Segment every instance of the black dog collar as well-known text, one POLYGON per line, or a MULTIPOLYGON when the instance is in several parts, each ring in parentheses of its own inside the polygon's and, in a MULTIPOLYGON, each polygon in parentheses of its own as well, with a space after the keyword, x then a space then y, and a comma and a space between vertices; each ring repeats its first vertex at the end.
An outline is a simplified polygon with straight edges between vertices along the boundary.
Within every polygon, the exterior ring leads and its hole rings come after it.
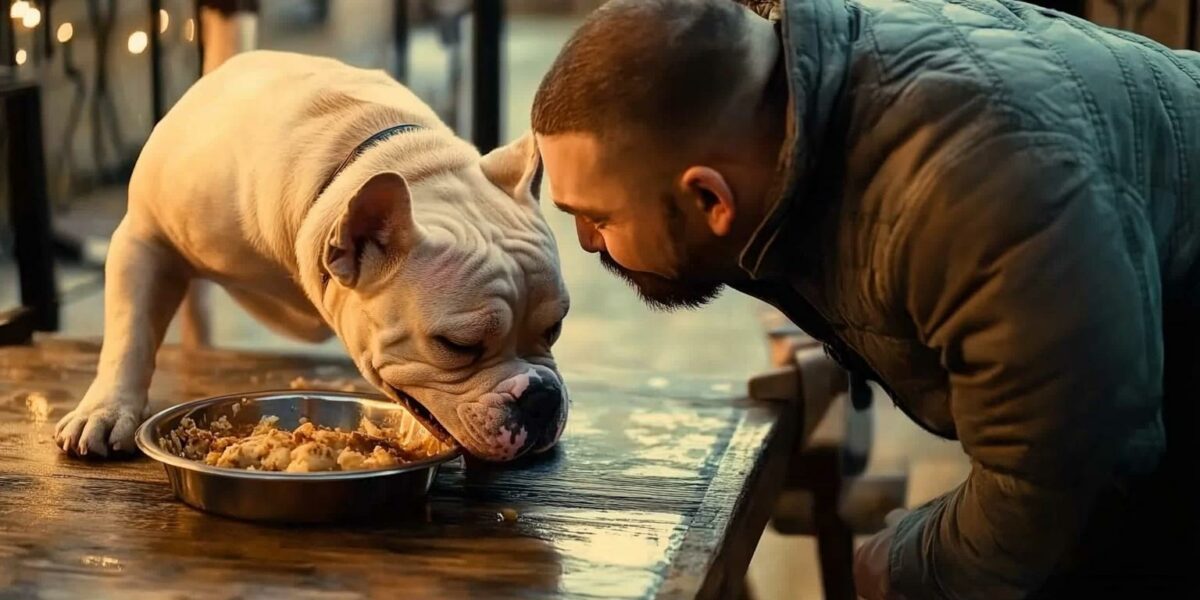
MULTIPOLYGON (((318 191, 316 198, 319 198, 341 172, 368 149, 398 134, 404 133, 423 128, 419 125, 413 124, 401 124, 383 130, 374 134, 358 145, 338 166, 330 175, 318 191)), ((330 276, 321 266, 320 270, 322 290, 328 283, 330 276)))
POLYGON ((407 123, 394 126, 375 133, 360 144, 342 161, 326 180, 317 193, 318 198, 332 183, 337 176, 368 149, 398 134, 405 133, 422 128, 421 125, 407 123))

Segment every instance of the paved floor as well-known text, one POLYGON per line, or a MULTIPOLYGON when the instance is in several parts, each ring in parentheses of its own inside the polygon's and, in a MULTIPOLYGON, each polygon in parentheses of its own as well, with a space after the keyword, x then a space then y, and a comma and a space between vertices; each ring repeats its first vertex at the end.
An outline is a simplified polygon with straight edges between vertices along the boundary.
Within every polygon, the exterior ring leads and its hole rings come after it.
MULTIPOLYGON (((573 309, 555 353, 568 372, 572 365, 584 364, 657 370, 664 378, 697 373, 745 378, 767 366, 766 348, 755 313, 764 307, 756 301, 730 292, 703 311, 664 314, 647 311, 624 285, 603 271, 594 257, 578 249, 570 219, 550 209, 546 215, 558 237, 564 272, 573 300, 573 309)), ((956 445, 932 440, 885 402, 877 403, 877 442, 870 469, 878 471, 909 470, 913 478, 910 499, 915 502, 931 497, 955 484, 965 472, 965 463, 956 445)), ((328 31, 316 30, 285 34, 267 28, 262 37, 262 47, 332 55, 362 66, 380 66, 388 62, 386 30, 373 11, 380 2, 335 3, 328 31)), ((571 20, 522 18, 511 21, 508 31, 505 136, 512 139, 528 127, 528 108, 538 81, 574 24, 571 20)), ((752 585, 759 599, 821 598, 814 544, 808 539, 784 538, 767 531, 751 569, 752 585)), ((221 293, 214 294, 214 340, 222 346, 289 351, 340 353, 337 341, 314 347, 296 344, 264 330, 221 293)), ((412 66, 414 90, 436 96, 444 79, 445 59, 430 34, 413 39, 412 66)), ((102 332, 102 298, 97 292, 71 303, 64 312, 64 333, 75 336, 99 336, 102 332)), ((92 204, 92 211, 63 216, 59 224, 102 230, 119 214, 122 199, 119 189, 92 204)), ((77 297, 95 289, 95 273, 81 268, 63 271, 63 281, 75 287, 77 297)), ((0 307, 14 296, 10 285, 0 287, 0 307)), ((0 281, 12 281, 11 274, 0 268, 0 281)))

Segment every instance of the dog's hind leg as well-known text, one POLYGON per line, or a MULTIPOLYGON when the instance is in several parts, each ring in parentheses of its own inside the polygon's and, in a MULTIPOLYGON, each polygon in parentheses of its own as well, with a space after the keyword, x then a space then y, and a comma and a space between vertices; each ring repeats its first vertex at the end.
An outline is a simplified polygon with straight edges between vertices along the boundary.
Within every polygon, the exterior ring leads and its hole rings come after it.
POLYGON ((251 292, 246 290, 228 289, 230 296, 247 312, 259 322, 275 333, 297 341, 312 343, 321 343, 333 336, 332 331, 299 290, 288 291, 281 288, 269 294, 251 292))
POLYGON ((178 312, 182 346, 186 349, 208 348, 211 344, 211 316, 209 299, 212 284, 202 279, 192 279, 178 312))
POLYGON ((148 389, 155 366, 156 354, 172 317, 179 305, 192 275, 191 268, 173 248, 126 216, 114 234, 107 259, 104 301, 104 336, 95 379, 76 408, 61 419, 56 427, 55 438, 58 445, 70 454, 108 456, 110 451, 129 452, 134 451, 133 433, 146 415, 148 389))

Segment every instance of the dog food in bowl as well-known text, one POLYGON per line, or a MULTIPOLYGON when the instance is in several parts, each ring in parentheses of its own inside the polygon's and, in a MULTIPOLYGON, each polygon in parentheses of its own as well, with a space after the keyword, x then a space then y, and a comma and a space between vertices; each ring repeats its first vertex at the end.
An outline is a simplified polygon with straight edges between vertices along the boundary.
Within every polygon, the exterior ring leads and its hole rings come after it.
POLYGON ((253 471, 306 472, 350 471, 393 467, 433 457, 445 449, 431 435, 414 444, 404 438, 410 438, 391 428, 378 426, 364 416, 355 430, 349 431, 316 425, 305 418, 300 419, 300 425, 291 431, 279 428, 277 416, 264 416, 257 424, 234 426, 224 415, 204 427, 199 425, 191 418, 182 418, 178 426, 159 439, 159 445, 166 451, 183 458, 199 461, 212 466, 253 471))

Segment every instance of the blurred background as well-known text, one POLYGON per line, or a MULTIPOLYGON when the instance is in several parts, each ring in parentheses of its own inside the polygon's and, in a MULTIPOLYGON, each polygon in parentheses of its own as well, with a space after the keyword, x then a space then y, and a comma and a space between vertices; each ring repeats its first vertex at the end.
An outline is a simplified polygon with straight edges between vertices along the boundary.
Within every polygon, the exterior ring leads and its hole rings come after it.
MULTIPOLYGON (((58 332, 78 338, 102 335, 102 267, 109 236, 124 213, 126 183, 141 148, 156 120, 201 74, 201 51, 195 0, 0 0, 0 89, 5 95, 6 124, 0 135, 0 231, 0 313, 22 303, 13 246, 32 213, 21 193, 42 169, 49 233, 36 241, 51 252, 59 306, 58 332), (7 117, 30 108, 15 89, 35 83, 41 127, 7 117), (32 143, 43 148, 44 164, 30 163, 32 143)), ((528 128, 528 110, 537 84, 571 31, 599 0, 259 0, 256 47, 330 56, 361 67, 384 69, 406 83, 463 135, 484 145, 512 141, 528 128), (476 12, 482 6, 497 20, 498 71, 480 84, 474 49, 480 34, 476 12), (475 86, 484 85, 489 107, 481 112, 475 86), (479 131, 480 112, 493 114, 490 121, 479 131)), ((652 371, 669 378, 700 374, 742 381, 770 367, 763 319, 769 312, 754 300, 728 293, 704 311, 666 314, 647 311, 627 287, 603 271, 594 257, 579 251, 570 219, 550 209, 546 215, 556 233, 573 306, 556 354, 567 375, 579 368, 652 371)), ((873 407, 876 433, 866 472, 908 475, 905 503, 917 504, 958 484, 968 467, 956 444, 931 439, 884 400, 873 407)), ((1195 47, 1198 30, 1196 0, 1046 0, 1045 5, 1108 25, 1141 32, 1173 47, 1195 47)), ((783 536, 768 527, 751 568, 750 585, 756 598, 822 598, 815 541, 809 536, 783 536)), ((218 291, 213 294, 213 342, 219 346, 268 351, 342 353, 337 340, 316 347, 297 344, 267 332, 218 291)), ((174 325, 167 341, 179 339, 174 325)))

